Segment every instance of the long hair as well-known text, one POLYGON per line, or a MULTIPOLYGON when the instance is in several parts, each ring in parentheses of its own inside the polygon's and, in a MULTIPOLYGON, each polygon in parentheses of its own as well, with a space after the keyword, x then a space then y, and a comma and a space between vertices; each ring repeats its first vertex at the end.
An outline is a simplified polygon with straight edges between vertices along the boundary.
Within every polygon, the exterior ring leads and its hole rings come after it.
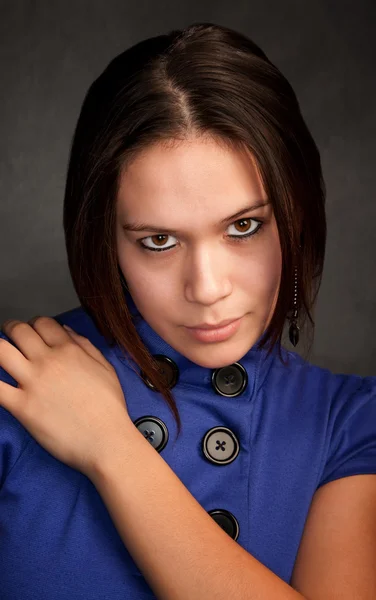
POLYGON ((260 48, 246 36, 228 28, 210 23, 194 23, 186 28, 141 41, 114 58, 90 87, 83 102, 71 146, 65 192, 63 221, 69 267, 74 287, 81 304, 111 347, 116 345, 132 358, 157 391, 161 393, 175 416, 179 434, 181 430, 181 421, 174 399, 153 358, 137 333, 125 297, 125 281, 118 263, 116 240, 116 205, 120 176, 138 153, 155 143, 168 144, 199 136, 209 136, 230 149, 248 149, 253 155, 267 196, 272 204, 280 238, 282 257, 282 268, 279 294, 272 318, 259 344, 260 349, 267 346, 270 353, 277 343, 281 361, 281 339, 285 322, 292 314, 295 267, 298 274, 297 305, 301 329, 307 321, 313 332, 314 324, 312 313, 322 278, 326 238, 325 189, 319 152, 302 116, 297 98, 290 84, 260 48))

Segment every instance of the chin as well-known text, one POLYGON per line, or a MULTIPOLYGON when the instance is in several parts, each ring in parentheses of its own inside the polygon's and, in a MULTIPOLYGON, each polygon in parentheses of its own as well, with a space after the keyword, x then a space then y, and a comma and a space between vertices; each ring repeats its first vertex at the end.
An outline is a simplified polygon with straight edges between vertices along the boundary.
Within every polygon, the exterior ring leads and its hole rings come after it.
POLYGON ((240 361, 248 352, 256 342, 259 337, 255 336, 254 339, 248 340, 248 343, 235 342, 227 341, 214 344, 207 344, 203 343, 191 350, 190 348, 185 347, 185 351, 178 349, 179 352, 196 364, 205 368, 215 369, 230 365, 240 361))

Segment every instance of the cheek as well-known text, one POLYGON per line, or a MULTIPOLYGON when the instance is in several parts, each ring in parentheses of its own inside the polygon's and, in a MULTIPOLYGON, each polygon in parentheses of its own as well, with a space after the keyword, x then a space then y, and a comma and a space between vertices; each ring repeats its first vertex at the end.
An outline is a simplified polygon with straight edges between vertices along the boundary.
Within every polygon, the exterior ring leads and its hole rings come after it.
POLYGON ((254 309, 260 314, 268 313, 271 307, 275 305, 279 290, 280 279, 280 275, 275 265, 272 264, 258 269, 257 273, 248 284, 248 288, 246 291, 254 309))
POLYGON ((252 288, 253 286, 255 293, 257 289, 260 295, 265 296, 274 295, 276 288, 278 289, 280 281, 282 269, 282 257, 279 245, 272 239, 269 243, 264 245, 260 250, 253 258, 249 272, 248 285, 252 288))
POLYGON ((282 271, 282 255, 279 236, 277 226, 274 219, 273 221, 272 235, 270 241, 266 248, 265 258, 266 262, 266 269, 268 273, 268 279, 272 288, 279 287, 282 271))
POLYGON ((135 304, 141 312, 155 312, 161 314, 165 312, 170 312, 171 302, 173 302, 174 289, 173 282, 168 277, 164 277, 161 273, 152 272, 148 270, 144 272, 139 269, 134 268, 127 270, 128 274, 128 286, 135 304))
POLYGON ((270 244, 264 252, 262 257, 259 257, 258 265, 253 274, 253 283, 251 282, 249 290, 249 294, 254 300, 254 307, 255 313, 264 325, 266 327, 269 323, 275 309, 278 299, 282 270, 282 257, 279 245, 270 244))

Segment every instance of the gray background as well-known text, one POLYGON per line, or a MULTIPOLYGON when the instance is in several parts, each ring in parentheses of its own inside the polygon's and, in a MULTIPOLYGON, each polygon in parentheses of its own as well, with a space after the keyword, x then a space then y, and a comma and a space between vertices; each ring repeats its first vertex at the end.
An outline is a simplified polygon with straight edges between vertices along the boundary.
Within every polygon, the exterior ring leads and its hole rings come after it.
POLYGON ((228 26, 246 34, 260 46, 291 83, 298 97, 304 117, 320 149, 327 188, 328 241, 323 281, 315 311, 316 331, 310 361, 337 372, 376 375, 376 200, 375 154, 376 122, 375 43, 376 5, 372 0, 325 2, 314 0, 235 1, 201 0, 195 2, 107 1, 0 1, 0 72, 0 323, 9 318, 27 320, 36 315, 55 315, 79 305, 67 265, 62 222, 63 195, 69 148, 77 118, 87 89, 113 57, 140 40, 197 22, 207 21, 228 26))

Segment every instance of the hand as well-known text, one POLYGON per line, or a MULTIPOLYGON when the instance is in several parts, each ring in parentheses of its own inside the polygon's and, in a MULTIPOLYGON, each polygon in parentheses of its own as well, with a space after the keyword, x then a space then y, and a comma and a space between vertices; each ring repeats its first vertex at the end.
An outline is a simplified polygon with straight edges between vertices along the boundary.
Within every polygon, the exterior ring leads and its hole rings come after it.
POLYGON ((76 333, 70 334, 54 319, 47 317, 36 317, 27 323, 16 320, 5 321, 1 330, 18 346, 19 350, 7 341, 0 338, 0 366, 19 383, 17 388, 0 380, 0 404, 14 416, 46 450, 56 458, 91 478, 104 452, 127 434, 127 428, 132 422, 129 416, 123 392, 114 368, 88 339, 76 333))

